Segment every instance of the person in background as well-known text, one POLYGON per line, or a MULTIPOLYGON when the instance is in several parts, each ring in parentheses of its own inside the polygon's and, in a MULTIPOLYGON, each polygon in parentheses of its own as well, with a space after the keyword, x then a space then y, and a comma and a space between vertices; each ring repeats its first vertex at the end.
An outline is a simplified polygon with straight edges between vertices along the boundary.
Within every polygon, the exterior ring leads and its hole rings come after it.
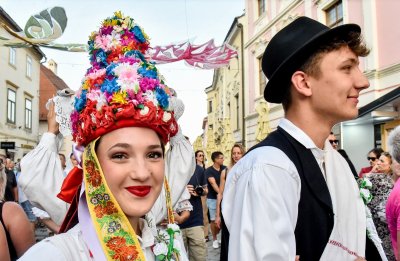
MULTIPOLYGON (((208 209, 206 201, 207 200, 207 196, 206 194, 201 196, 202 206, 203 214, 204 234, 204 238, 207 243, 209 240, 209 226, 210 228, 209 221, 209 216, 208 209)), ((196 165, 198 165, 204 170, 206 169, 205 164, 205 155, 204 151, 200 150, 195 151, 195 155, 196 165)))
POLYGON ((221 230, 221 242, 220 261, 227 261, 228 259, 229 236, 229 232, 225 224, 221 211, 221 204, 224 190, 225 186, 226 178, 229 172, 238 161, 242 158, 245 153, 244 147, 240 144, 234 144, 231 150, 230 160, 230 164, 227 168, 222 171, 219 189, 219 192, 217 196, 217 206, 216 219, 215 223, 221 230))
POLYGON ((7 178, 5 171, 5 165, 3 161, 4 160, 0 160, 0 222, 6 236, 7 245, 0 245, 0 249, 1 248, 8 246, 9 257, 11 261, 15 261, 25 253, 29 248, 35 244, 35 239, 34 232, 31 227, 31 225, 24 211, 17 203, 13 202, 4 201, 4 195, 6 186, 7 178))
POLYGON ((76 159, 74 154, 72 152, 70 155, 70 160, 72 164, 73 167, 78 166, 78 162, 77 159, 76 159))
POLYGON ((7 183, 4 198, 5 201, 11 201, 18 202, 18 189, 16 180, 16 176, 14 172, 14 168, 15 164, 14 163, 11 159, 7 158, 5 164, 5 170, 7 177, 7 183))
POLYGON ((213 245, 212 243, 213 248, 219 248, 219 243, 217 239, 217 235, 220 231, 215 222, 216 218, 217 200, 217 196, 219 192, 219 189, 221 173, 226 167, 223 165, 224 157, 223 153, 219 151, 216 151, 211 154, 211 158, 213 162, 213 165, 206 169, 205 173, 208 183, 209 191, 207 195, 207 204, 210 216, 210 223, 213 240, 213 245))
POLYGON ((393 251, 397 260, 400 260, 400 180, 400 129, 400 125, 390 132, 388 139, 388 144, 390 153, 392 157, 393 164, 392 162, 393 179, 395 183, 394 187, 392 191, 389 196, 386 206, 386 217, 390 234, 393 251))
POLYGON ((376 173, 377 171, 377 167, 376 163, 377 163, 381 155, 382 152, 383 154, 383 150, 380 148, 374 148, 368 152, 367 159, 370 165, 369 167, 365 167, 361 169, 358 175, 359 175, 359 178, 362 178, 365 174, 370 173, 376 173))
POLYGON ((344 149, 339 149, 339 141, 336 137, 333 132, 330 132, 330 135, 328 136, 328 140, 334 149, 338 151, 344 158, 348 164, 356 180, 358 179, 358 176, 355 168, 349 157, 344 149))
POLYGON ((60 153, 57 155, 59 155, 60 163, 61 163, 61 167, 63 171, 63 177, 66 177, 67 173, 68 174, 66 170, 67 165, 66 162, 66 158, 64 154, 60 153))
POLYGON ((189 260, 198 261, 205 261, 207 257, 207 247, 204 238, 203 211, 202 202, 201 197, 207 195, 208 191, 207 185, 207 181, 204 172, 204 168, 197 164, 196 165, 195 171, 190 180, 187 186, 187 188, 191 196, 190 198, 190 202, 193 207, 193 209, 188 219, 180 225, 182 231, 182 235, 185 246, 188 252, 189 260))
POLYGON ((391 242, 389 229, 388 228, 388 223, 386 219, 386 206, 389 195, 393 189, 394 183, 392 177, 392 159, 391 155, 387 152, 382 152, 380 157, 376 164, 376 169, 377 173, 371 172, 363 176, 366 178, 372 183, 372 188, 370 188, 370 192, 372 196, 372 200, 367 204, 371 211, 373 221, 376 227, 377 232, 379 236, 382 241, 382 246, 384 250, 389 261, 395 260, 395 258, 391 242))
POLYGON ((20 205, 23 209, 27 216, 29 221, 30 221, 32 229, 32 231, 35 231, 35 227, 37 219, 32 210, 32 206, 33 207, 30 202, 27 198, 18 184, 18 180, 21 174, 21 169, 20 164, 17 164, 17 171, 16 178, 18 189, 18 201, 20 205))

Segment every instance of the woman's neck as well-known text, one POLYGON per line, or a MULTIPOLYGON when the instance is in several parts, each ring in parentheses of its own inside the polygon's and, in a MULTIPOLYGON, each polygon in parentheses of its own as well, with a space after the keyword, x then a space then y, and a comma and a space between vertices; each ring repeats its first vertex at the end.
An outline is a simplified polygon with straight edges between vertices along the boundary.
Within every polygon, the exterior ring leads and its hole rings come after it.
POLYGON ((141 234, 142 232, 140 228, 139 223, 140 218, 138 217, 128 217, 128 219, 130 223, 136 234, 136 235, 141 236, 141 234))

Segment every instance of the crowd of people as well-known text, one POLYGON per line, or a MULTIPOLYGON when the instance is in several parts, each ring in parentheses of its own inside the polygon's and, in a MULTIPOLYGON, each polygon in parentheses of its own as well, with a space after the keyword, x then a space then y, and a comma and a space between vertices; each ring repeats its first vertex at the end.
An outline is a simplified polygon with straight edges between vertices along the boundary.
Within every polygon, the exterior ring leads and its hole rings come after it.
POLYGON ((53 98, 49 103, 48 131, 42 135, 39 145, 17 162, 5 157, 0 158, 0 260, 188 260, 207 261, 207 241, 211 240, 212 247, 220 250, 220 260, 400 260, 400 126, 391 131, 387 145, 390 151, 374 148, 366 154, 369 165, 358 172, 331 129, 336 123, 356 117, 359 92, 370 86, 359 68, 359 58, 368 55, 368 50, 362 40, 360 26, 353 24, 342 25, 331 29, 308 17, 300 17, 279 31, 270 41, 264 53, 262 68, 268 79, 264 94, 265 101, 283 104, 285 115, 277 129, 264 140, 247 151, 241 144, 233 144, 229 155, 214 150, 210 155, 212 163, 207 167, 204 150, 194 151, 178 123, 185 107, 174 90, 166 85, 156 66, 145 56, 150 43, 143 29, 131 18, 118 12, 104 20, 100 28, 89 37, 89 51, 91 64, 75 97, 63 97, 74 101, 74 107, 64 111, 53 98), (69 125, 75 145, 69 157, 59 153, 63 132, 69 125), (35 224, 42 221, 55 235, 35 242, 35 224), (70 122, 57 122, 57 113, 62 113, 70 122), (229 156, 229 162, 224 164, 225 156, 229 156))

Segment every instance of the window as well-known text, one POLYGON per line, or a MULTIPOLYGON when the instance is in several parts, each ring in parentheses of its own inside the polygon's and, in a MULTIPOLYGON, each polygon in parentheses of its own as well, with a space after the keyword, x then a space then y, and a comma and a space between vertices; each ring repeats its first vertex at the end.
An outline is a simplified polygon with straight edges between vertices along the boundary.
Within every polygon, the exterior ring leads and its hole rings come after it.
POLYGON ((8 89, 7 102, 7 122, 15 124, 16 122, 16 93, 14 90, 8 89))
POLYGON ((258 58, 259 71, 258 75, 259 73, 259 91, 260 95, 263 95, 265 86, 266 86, 266 77, 263 72, 262 69, 262 57, 258 58))
POLYGON ((339 1, 337 2, 326 10, 327 24, 327 26, 332 27, 333 27, 344 24, 343 23, 343 16, 342 1, 339 1))
POLYGON ((31 78, 32 74, 32 58, 29 56, 27 56, 26 67, 26 76, 30 78, 31 78))
POLYGON ((211 99, 208 103, 208 113, 211 113, 212 111, 212 101, 211 99))
POLYGON ((265 13, 265 0, 258 0, 258 15, 260 16, 265 13))
POLYGON ((229 101, 227 105, 228 109, 227 107, 227 113, 226 117, 230 118, 231 116, 231 105, 229 101))
POLYGON ((26 98, 25 101, 25 128, 28 129, 32 129, 32 101, 30 99, 26 98))
POLYGON ((14 66, 16 65, 16 49, 11 47, 9 49, 9 63, 14 66))
POLYGON ((239 118, 240 113, 239 112, 240 108, 239 99, 239 94, 237 94, 233 97, 235 98, 236 110, 236 125, 234 129, 236 130, 240 129, 240 116, 239 118))

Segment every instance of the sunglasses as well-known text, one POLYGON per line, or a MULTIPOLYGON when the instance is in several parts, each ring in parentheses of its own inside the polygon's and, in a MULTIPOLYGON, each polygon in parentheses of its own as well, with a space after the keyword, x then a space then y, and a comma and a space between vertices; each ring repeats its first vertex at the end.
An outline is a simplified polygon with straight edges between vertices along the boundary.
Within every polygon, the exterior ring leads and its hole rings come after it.
POLYGON ((338 144, 339 142, 339 140, 330 140, 328 141, 332 144, 338 144))
POLYGON ((370 160, 374 161, 378 158, 374 157, 367 157, 368 162, 370 160))
POLYGON ((198 157, 204 157, 204 155, 200 154, 199 153, 198 157))

